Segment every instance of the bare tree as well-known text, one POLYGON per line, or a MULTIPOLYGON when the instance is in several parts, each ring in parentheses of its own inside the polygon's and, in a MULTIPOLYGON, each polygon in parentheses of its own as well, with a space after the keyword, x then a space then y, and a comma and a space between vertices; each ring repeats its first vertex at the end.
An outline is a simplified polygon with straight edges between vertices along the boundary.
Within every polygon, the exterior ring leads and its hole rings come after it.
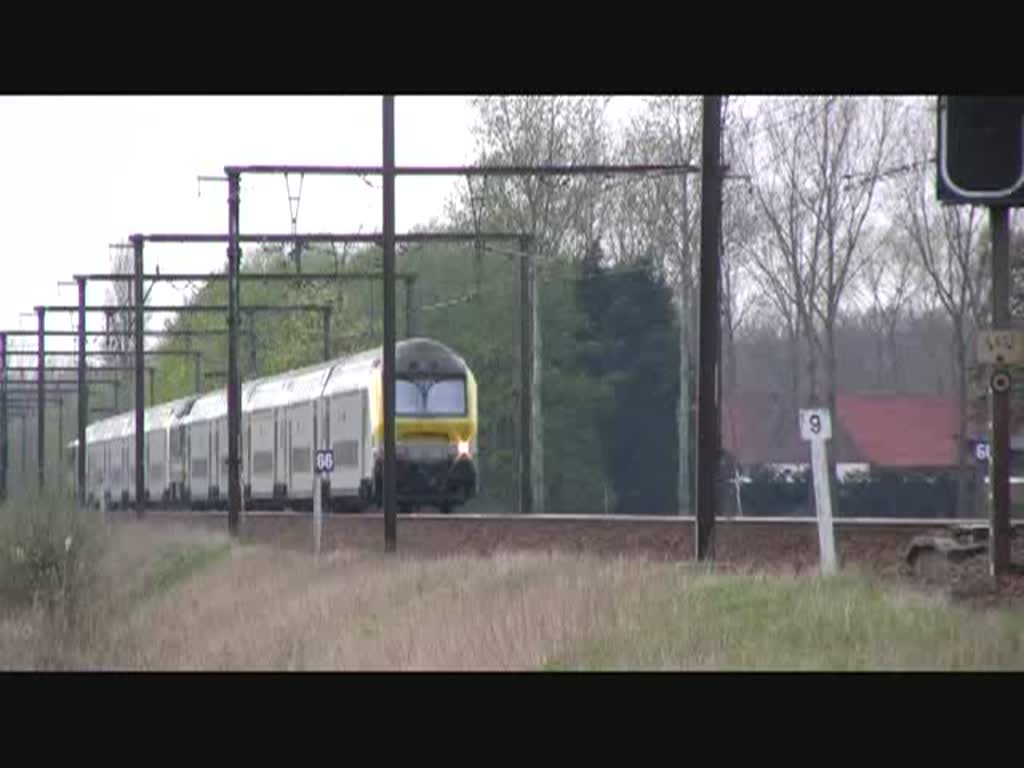
POLYGON ((878 247, 870 249, 870 256, 866 258, 854 287, 860 311, 858 319, 869 333, 873 344, 873 360, 874 386, 880 389, 897 389, 905 384, 904 368, 897 335, 918 307, 923 282, 926 278, 912 252, 912 245, 894 227, 880 235, 878 247))
MULTIPOLYGON (((107 336, 103 339, 102 348, 111 355, 106 361, 110 365, 121 365, 122 354, 133 349, 133 339, 128 334, 134 330, 134 314, 129 310, 121 310, 117 308, 130 306, 133 302, 133 284, 127 281, 115 281, 107 284, 105 302, 110 308, 106 313, 106 330, 122 332, 126 335, 107 336)), ((133 258, 130 244, 120 243, 113 247, 111 259, 111 272, 115 274, 131 274, 133 270, 133 258)))
MULTIPOLYGON (((105 303, 110 309, 105 312, 106 330, 117 333, 103 338, 101 349, 109 354, 103 357, 105 365, 127 367, 134 359, 135 312, 129 308, 134 305, 134 284, 130 281, 115 281, 108 284, 105 296, 105 303)), ((130 275, 134 273, 134 258, 131 244, 121 243, 114 247, 111 259, 111 272, 115 274, 130 275)), ((122 381, 130 378, 126 371, 117 371, 115 378, 122 381)), ((143 303, 148 303, 149 291, 144 294, 143 303)))
POLYGON ((807 401, 813 404, 823 400, 834 413, 837 384, 835 327, 848 290, 865 257, 863 237, 874 202, 879 170, 890 156, 894 106, 890 99, 801 97, 762 107, 765 139, 762 153, 758 142, 748 142, 746 168, 751 177, 756 208, 767 224, 771 242, 750 250, 752 265, 764 290, 773 294, 777 307, 792 306, 806 349, 807 401))
MULTIPOLYGON (((760 298, 756 289, 756 282, 750 278, 749 247, 755 243, 763 226, 752 203, 753 190, 743 177, 735 178, 728 174, 723 188, 722 233, 722 316, 724 351, 723 377, 725 391, 734 393, 738 385, 738 372, 736 356, 736 337, 756 311, 760 298)), ((743 140, 749 120, 726 102, 723 108, 724 165, 728 167, 734 158, 742 152, 743 140)))
POLYGON ((984 301, 987 291, 987 271, 980 252, 981 209, 974 206, 939 206, 934 191, 934 170, 928 161, 935 151, 933 138, 924 118, 911 112, 904 119, 903 157, 912 170, 896 182, 898 205, 894 221, 910 240, 917 260, 928 277, 931 289, 952 325, 952 365, 957 394, 959 420, 958 435, 958 485, 956 515, 963 514, 967 503, 965 439, 968 421, 968 371, 972 363, 973 338, 979 325, 984 322, 984 301))

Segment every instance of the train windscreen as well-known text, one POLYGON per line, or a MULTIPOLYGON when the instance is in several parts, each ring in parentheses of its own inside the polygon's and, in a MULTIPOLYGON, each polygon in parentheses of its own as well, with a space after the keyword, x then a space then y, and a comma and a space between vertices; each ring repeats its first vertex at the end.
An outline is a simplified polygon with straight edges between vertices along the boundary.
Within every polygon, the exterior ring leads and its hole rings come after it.
POLYGON ((426 417, 465 416, 467 411, 466 402, 466 383, 464 378, 431 379, 427 378, 403 378, 396 378, 396 415, 414 417, 426 417))

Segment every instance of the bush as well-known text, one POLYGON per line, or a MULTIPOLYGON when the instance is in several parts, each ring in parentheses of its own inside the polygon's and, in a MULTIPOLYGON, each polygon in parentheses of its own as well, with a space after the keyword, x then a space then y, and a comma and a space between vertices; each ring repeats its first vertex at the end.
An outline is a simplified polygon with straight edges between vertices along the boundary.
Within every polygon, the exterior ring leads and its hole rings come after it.
POLYGON ((76 629, 88 601, 94 596, 100 573, 100 561, 107 539, 106 528, 98 512, 77 509, 74 499, 60 494, 11 499, 0 510, 0 603, 13 607, 43 608, 54 630, 76 629))
MULTIPOLYGON (((956 474, 948 472, 885 472, 853 475, 835 485, 839 509, 834 511, 835 517, 896 517, 937 518, 952 517, 955 511, 956 495, 956 474)), ((809 471, 795 471, 777 470, 770 467, 758 467, 749 473, 749 481, 741 484, 743 515, 754 516, 814 515, 815 507, 809 471)), ((723 490, 723 503, 735 508, 733 487, 728 483, 723 490)), ((969 494, 974 492, 973 478, 968 485, 969 494)))

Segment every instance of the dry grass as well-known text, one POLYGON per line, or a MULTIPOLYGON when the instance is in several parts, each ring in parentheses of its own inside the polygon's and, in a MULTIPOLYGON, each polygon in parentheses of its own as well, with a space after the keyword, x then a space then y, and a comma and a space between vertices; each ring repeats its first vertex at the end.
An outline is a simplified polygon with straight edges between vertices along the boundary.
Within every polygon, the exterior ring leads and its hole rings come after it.
POLYGON ((464 670, 536 668, 567 643, 582 626, 592 626, 615 605, 612 593, 594 586, 593 573, 602 569, 604 587, 626 579, 627 565, 536 555, 500 555, 492 559, 460 557, 437 560, 387 559, 374 555, 345 552, 317 561, 300 554, 258 548, 235 550, 232 561, 140 607, 114 637, 102 666, 122 665, 135 668, 206 669, 279 669, 464 670))
POLYGON ((154 529, 144 524, 110 526, 93 517, 87 520, 88 529, 85 537, 92 545, 88 553, 96 559, 87 564, 88 579, 78 578, 77 620, 71 624, 36 598, 28 606, 8 601, 0 602, 0 669, 62 669, 94 666, 95 659, 102 657, 121 627, 139 606, 162 592, 173 589, 176 582, 190 578, 195 570, 228 550, 227 537, 183 527, 154 529))
POLYGON ((38 612, 26 611, 0 622, 0 667, 105 669, 416 670, 629 669, 1024 669, 1024 614, 1010 611, 975 613, 848 574, 829 580, 779 573, 714 574, 686 566, 552 553, 509 554, 428 559, 350 551, 331 553, 318 561, 300 553, 229 545, 221 534, 129 523, 114 530, 103 564, 104 599, 93 602, 90 622, 72 638, 53 639, 38 612))

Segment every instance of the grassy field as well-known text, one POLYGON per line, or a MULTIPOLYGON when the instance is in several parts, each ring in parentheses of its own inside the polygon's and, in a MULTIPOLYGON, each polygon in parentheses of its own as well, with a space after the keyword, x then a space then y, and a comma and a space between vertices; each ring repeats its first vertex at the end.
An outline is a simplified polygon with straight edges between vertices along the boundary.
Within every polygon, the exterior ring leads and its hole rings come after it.
POLYGON ((1024 668, 1024 611, 972 611, 849 573, 828 580, 787 574, 723 574, 684 565, 550 553, 502 554, 493 557, 389 558, 375 553, 340 551, 315 559, 300 553, 231 544, 222 534, 132 522, 109 529, 93 520, 68 547, 67 522, 50 524, 56 553, 79 556, 78 564, 28 590, 18 568, 16 533, 6 532, 0 620, 0 669, 335 670, 963 670, 1024 668))

